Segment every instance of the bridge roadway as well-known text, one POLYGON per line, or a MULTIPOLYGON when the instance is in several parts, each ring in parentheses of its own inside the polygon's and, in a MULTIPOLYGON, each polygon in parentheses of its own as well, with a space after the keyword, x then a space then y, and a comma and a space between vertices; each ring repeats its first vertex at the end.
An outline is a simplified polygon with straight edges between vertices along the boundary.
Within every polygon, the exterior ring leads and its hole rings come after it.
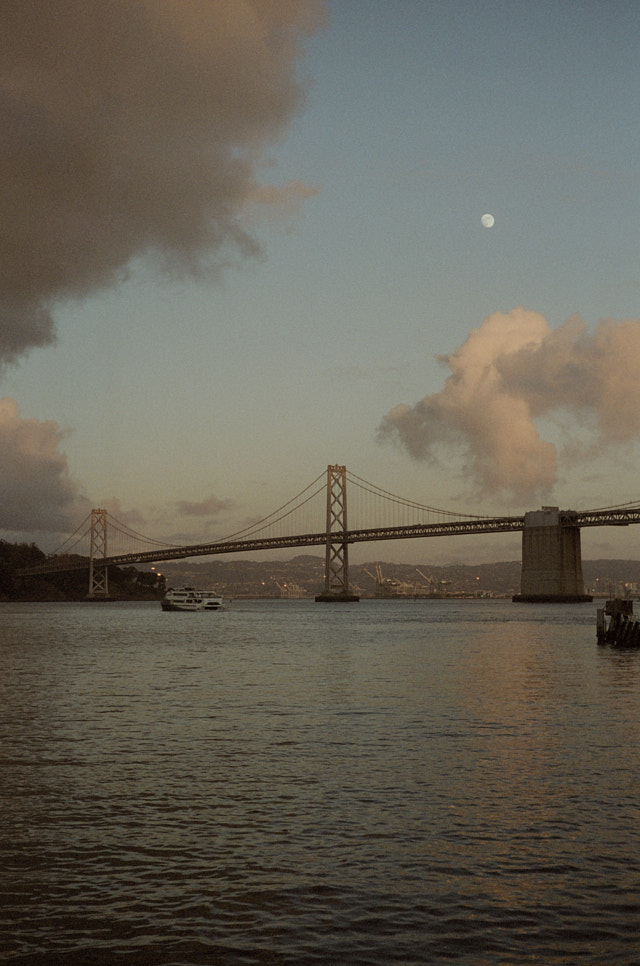
MULTIPOLYGON (((275 549, 292 549, 315 546, 327 546, 327 532, 260 538, 235 541, 226 541, 138 552, 95 558, 94 563, 103 566, 123 566, 138 563, 149 563, 195 557, 275 549)), ((331 543, 356 543, 456 535, 522 531, 525 524, 524 515, 492 518, 480 518, 424 524, 370 528, 330 533, 331 543)), ((560 511, 560 525, 576 527, 612 525, 623 526, 640 522, 640 506, 629 509, 618 508, 588 511, 560 511)), ((21 571, 21 576, 34 576, 39 574, 86 569, 89 565, 89 558, 53 559, 44 564, 21 571)))
MULTIPOLYGON (((94 564, 110 566, 122 566, 137 563, 149 563, 195 557, 275 549, 292 549, 315 546, 327 546, 327 533, 323 531, 316 533, 218 542, 119 554, 94 559, 94 564)), ((472 534, 523 530, 524 517, 504 517, 491 519, 485 518, 429 524, 362 529, 330 533, 332 543, 355 543, 407 538, 452 535, 462 533, 472 534)), ((25 576, 56 572, 86 569, 89 564, 88 557, 74 559, 56 558, 20 573, 25 576)))

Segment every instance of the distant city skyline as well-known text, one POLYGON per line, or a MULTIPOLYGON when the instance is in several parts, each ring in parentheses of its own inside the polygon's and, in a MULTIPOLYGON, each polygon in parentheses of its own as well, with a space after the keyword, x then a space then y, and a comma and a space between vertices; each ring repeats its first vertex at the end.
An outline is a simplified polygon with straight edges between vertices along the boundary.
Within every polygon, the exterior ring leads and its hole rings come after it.
MULTIPOLYGON (((625 0, 578 0, 570 5, 498 0, 409 0, 405 3, 221 0, 211 5, 175 0, 156 6, 141 0, 55 4, 10 0, 1 14, 3 260, 0 272, 0 536, 53 549, 93 506, 104 506, 143 533, 180 544, 216 539, 270 513, 330 464, 338 463, 393 493, 461 514, 516 515, 544 504, 583 509, 638 500, 640 413, 640 179, 635 162, 639 107, 636 55, 640 10, 625 0)), ((432 560, 436 564, 519 559, 520 536, 512 534, 352 547, 353 559, 432 560)), ((634 558, 640 535, 633 527, 583 531, 583 558, 634 558)))

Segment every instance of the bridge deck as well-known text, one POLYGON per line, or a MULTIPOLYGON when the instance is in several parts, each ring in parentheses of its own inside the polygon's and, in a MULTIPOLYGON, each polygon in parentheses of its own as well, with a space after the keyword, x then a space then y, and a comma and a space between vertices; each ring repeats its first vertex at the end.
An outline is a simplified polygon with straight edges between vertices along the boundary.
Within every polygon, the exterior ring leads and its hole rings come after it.
MULTIPOLYGON (((114 566, 181 559, 197 556, 204 556, 275 549, 291 549, 313 546, 326 547, 327 539, 326 531, 300 535, 219 542, 114 555, 99 558, 100 565, 114 566)), ((330 535, 332 542, 352 544, 366 542, 452 535, 516 531, 524 529, 524 517, 503 517, 505 518, 463 520, 442 523, 349 530, 345 532, 335 532, 330 535)), ((85 569, 88 565, 88 558, 73 559, 53 558, 48 562, 21 572, 21 576, 33 576, 47 573, 85 569)))
MULTIPOLYGON (((317 532, 291 536, 273 537, 209 543, 113 555, 95 559, 102 567, 166 561, 194 557, 278 549, 292 549, 315 546, 327 546, 327 532, 317 532)), ((492 518, 476 518, 417 525, 380 527, 330 533, 331 542, 351 544, 391 540, 488 533, 523 531, 525 523, 524 515, 492 518)), ((628 509, 619 508, 589 511, 560 511, 560 525, 574 527, 609 526, 623 526, 640 523, 640 507, 628 509)), ((89 557, 53 558, 41 565, 21 571, 19 576, 33 576, 50 573, 86 569, 89 565, 89 557)))

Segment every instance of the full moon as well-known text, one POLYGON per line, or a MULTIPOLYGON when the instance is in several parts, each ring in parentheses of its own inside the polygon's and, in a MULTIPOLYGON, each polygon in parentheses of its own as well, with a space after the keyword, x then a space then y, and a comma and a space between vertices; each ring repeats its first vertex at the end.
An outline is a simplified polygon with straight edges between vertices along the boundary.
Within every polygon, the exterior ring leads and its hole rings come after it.
POLYGON ((481 220, 482 225, 486 228, 490 228, 494 226, 495 220, 492 214, 487 213, 482 215, 481 220))

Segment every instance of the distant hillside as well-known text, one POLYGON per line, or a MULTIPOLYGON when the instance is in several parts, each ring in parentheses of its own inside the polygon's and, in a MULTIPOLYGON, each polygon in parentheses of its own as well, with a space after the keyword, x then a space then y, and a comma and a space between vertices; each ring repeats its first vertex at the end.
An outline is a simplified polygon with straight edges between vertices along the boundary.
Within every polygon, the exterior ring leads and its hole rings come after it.
MULTIPOLYGON (((238 560, 215 557, 202 562, 191 559, 159 564, 157 570, 111 567, 109 573, 109 592, 118 599, 157 599, 162 596, 165 586, 189 585, 203 590, 213 588, 226 597, 273 598, 284 596, 306 596, 311 598, 323 590, 325 555, 300 555, 288 560, 257 561, 250 558, 238 560)), ((388 595, 421 595, 510 596, 520 591, 521 561, 441 566, 428 563, 417 565, 375 561, 350 565, 350 581, 353 591, 365 597, 384 591, 388 595)), ((36 578, 16 578, 15 571, 40 563, 46 555, 33 544, 11 544, 0 540, 0 600, 83 600, 87 591, 87 572, 75 572, 36 578)), ((640 586, 640 560, 602 560, 582 561, 586 592, 611 596, 624 593, 636 595, 640 586)))
MULTIPOLYGON (((323 589, 324 573, 324 555, 300 555, 288 560, 257 561, 249 559, 229 560, 219 557, 201 563, 190 560, 160 564, 168 586, 190 585, 201 589, 214 588, 227 597, 279 597, 286 594, 291 584, 301 587, 310 598, 323 589)), ((376 591, 377 577, 403 585, 399 590, 410 593, 494 595, 509 596, 520 591, 520 560, 485 564, 461 564, 439 566, 428 563, 415 565, 378 561, 350 565, 350 580, 354 592, 373 597, 376 591)), ((640 584, 640 560, 597 560, 582 562, 586 590, 612 595, 620 591, 620 584, 629 584, 632 591, 640 584)))

